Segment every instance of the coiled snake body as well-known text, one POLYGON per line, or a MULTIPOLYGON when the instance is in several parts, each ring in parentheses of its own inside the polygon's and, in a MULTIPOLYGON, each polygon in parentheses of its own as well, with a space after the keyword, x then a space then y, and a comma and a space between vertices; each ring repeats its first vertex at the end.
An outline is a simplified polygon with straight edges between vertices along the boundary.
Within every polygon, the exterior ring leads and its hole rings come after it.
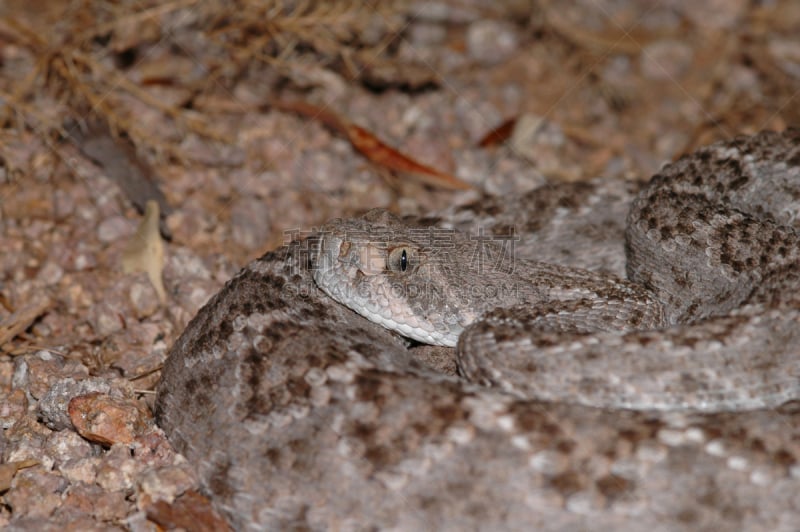
MULTIPOLYGON (((207 490, 240 528, 385 529, 613 529, 617 530, 746 529, 796 530, 800 519, 800 319, 798 221, 800 210, 800 131, 743 137, 707 147, 664 168, 632 201, 626 185, 611 180, 546 187, 509 202, 486 199, 488 235, 505 235, 507 216, 537 230, 517 247, 563 263, 535 262, 508 253, 511 240, 476 238, 460 232, 409 224, 376 210, 359 219, 330 221, 313 242, 299 242, 251 263, 200 311, 170 352, 156 402, 158 419, 177 447, 196 463, 207 490), (418 363, 400 339, 383 326, 420 341, 457 346, 462 378, 436 374, 418 363), (628 280, 592 269, 619 271, 624 248, 628 280), (516 214, 531 199, 538 206, 535 213, 516 214), (379 326, 333 302, 338 299, 379 326), (512 214, 499 213, 501 202, 512 214)), ((463 206, 455 217, 473 214, 481 205, 463 206)))

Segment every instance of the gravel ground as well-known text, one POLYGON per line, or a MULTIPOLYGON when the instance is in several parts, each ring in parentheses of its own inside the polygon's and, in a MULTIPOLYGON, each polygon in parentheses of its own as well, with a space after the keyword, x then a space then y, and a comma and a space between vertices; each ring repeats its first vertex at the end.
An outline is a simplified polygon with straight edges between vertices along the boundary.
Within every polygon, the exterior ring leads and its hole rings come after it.
POLYGON ((62 2, 42 13, 20 0, 0 5, 0 423, 0 527, 9 530, 223 529, 224 521, 198 491, 191 465, 171 448, 150 414, 154 388, 169 347, 198 308, 246 262, 329 219, 381 206, 406 214, 428 212, 476 197, 477 192, 439 190, 369 162, 341 133, 316 117, 278 110, 277 101, 302 100, 362 127, 400 152, 495 195, 514 194, 550 180, 581 180, 604 174, 644 180, 667 161, 702 144, 739 134, 800 124, 800 4, 789 0, 756 4, 742 0, 635 2, 627 0, 548 2, 457 0, 403 2, 385 12, 295 13, 247 33, 253 14, 239 13, 238 27, 227 32, 215 2, 132 3, 111 9, 102 2, 62 2), (146 166, 163 193, 162 241, 151 222, 149 237, 140 210, 153 188, 131 192, 131 184, 87 154, 88 144, 68 142, 59 127, 71 121, 83 125, 96 118, 127 141, 131 160, 146 166), (510 118, 517 126, 507 141, 480 148, 479 140, 510 118), (143 257, 165 286, 162 300, 151 274, 127 271, 132 256, 143 257))

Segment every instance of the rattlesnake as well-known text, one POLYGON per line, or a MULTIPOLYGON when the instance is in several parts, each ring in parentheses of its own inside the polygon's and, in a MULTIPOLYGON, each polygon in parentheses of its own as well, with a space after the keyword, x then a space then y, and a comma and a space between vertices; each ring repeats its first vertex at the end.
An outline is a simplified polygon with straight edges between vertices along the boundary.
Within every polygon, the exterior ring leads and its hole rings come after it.
POLYGON ((446 221, 427 219, 412 225, 377 210, 355 220, 329 222, 313 239, 296 242, 251 263, 203 308, 171 350, 158 391, 156 416, 176 447, 196 463, 205 487, 238 528, 387 529, 619 529, 797 529, 800 520, 800 328, 797 227, 800 210, 800 130, 763 134, 709 146, 664 168, 632 201, 630 185, 613 180, 546 186, 513 200, 486 199, 453 210, 446 221), (438 374, 421 364, 401 339, 334 302, 313 284, 312 273, 324 290, 372 319, 419 340, 458 345, 462 378, 438 374), (478 211, 487 213, 478 239, 456 231, 478 211), (562 265, 528 262, 516 256, 533 252, 562 265), (621 273, 623 247, 627 253, 627 281, 608 275, 621 273), (528 237, 516 242, 509 220, 528 237))

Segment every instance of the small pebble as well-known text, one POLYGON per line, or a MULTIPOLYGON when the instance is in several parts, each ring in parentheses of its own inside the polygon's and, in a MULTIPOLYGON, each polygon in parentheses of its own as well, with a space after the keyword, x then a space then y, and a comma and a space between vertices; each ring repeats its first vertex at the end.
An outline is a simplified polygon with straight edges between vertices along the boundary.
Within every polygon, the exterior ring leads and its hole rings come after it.
POLYGON ((156 312, 160 305, 158 298, 158 294, 152 284, 144 275, 140 275, 133 281, 129 290, 129 299, 137 319, 141 320, 150 316, 156 312))
POLYGON ((55 285, 61 280, 64 275, 64 269, 58 264, 51 261, 45 261, 42 265, 37 274, 36 278, 47 285, 55 285))
POLYGON ((132 490, 135 485, 139 475, 144 471, 145 465, 131 456, 130 450, 130 446, 125 444, 118 444, 112 446, 104 455, 102 461, 99 465, 97 471, 97 484, 109 491, 132 490))
POLYGON ((88 377, 89 369, 77 360, 67 360, 62 356, 45 350, 41 350, 34 354, 17 357, 15 367, 14 375, 12 379, 12 388, 18 388, 27 389, 32 397, 38 399, 42 397, 49 391, 52 384, 58 380, 69 377, 78 379, 88 377))
POLYGON ((471 24, 467 32, 466 43, 470 57, 484 65, 490 65, 500 63, 509 58, 517 49, 518 39, 513 27, 509 24, 503 22, 491 20, 480 20, 471 24))
POLYGON ((97 473, 97 467, 100 462, 101 458, 96 456, 81 458, 73 458, 64 463, 58 465, 57 468, 66 479, 73 483, 93 484, 95 482, 97 473))
POLYGON ((72 430, 53 431, 47 438, 45 442, 45 451, 54 461, 56 467, 67 461, 78 458, 86 458, 92 456, 93 452, 92 445, 72 430))
POLYGON ((136 227, 135 223, 122 216, 113 216, 103 220, 97 228, 98 239, 102 242, 107 244, 121 240, 129 236, 135 232, 136 227))
POLYGON ((107 303, 107 302, 103 301, 92 306, 89 311, 88 321, 95 333, 100 338, 104 338, 123 329, 124 327, 124 321, 118 310, 107 303))
POLYGON ((0 426, 4 429, 10 428, 19 419, 27 412, 28 403, 26 395, 23 390, 18 388, 6 395, 0 403, 0 426))
POLYGON ((69 403, 74 397, 95 392, 108 393, 112 390, 109 380, 100 378, 90 378, 78 380, 71 378, 65 378, 57 381, 52 385, 38 403, 39 414, 45 425, 54 430, 62 430, 73 427, 67 409, 69 403))
MULTIPOLYGON (((66 511, 72 511, 90 515, 100 521, 114 522, 122 519, 131 512, 131 504, 127 499, 127 493, 123 491, 105 491, 99 486, 91 484, 77 483, 66 492, 63 506, 66 511)), ((91 525, 81 524, 73 530, 85 530, 93 526, 91 525)))
POLYGON ((18 471, 11 487, 3 496, 4 501, 11 509, 13 514, 25 515, 29 517, 49 517, 61 503, 61 495, 67 486, 67 481, 59 474, 46 471, 39 467, 33 467, 18 471))
POLYGON ((155 469, 151 469, 143 473, 139 482, 139 492, 145 494, 152 500, 166 500, 170 502, 186 490, 191 489, 196 482, 196 478, 188 462, 183 464, 169 465, 155 469))

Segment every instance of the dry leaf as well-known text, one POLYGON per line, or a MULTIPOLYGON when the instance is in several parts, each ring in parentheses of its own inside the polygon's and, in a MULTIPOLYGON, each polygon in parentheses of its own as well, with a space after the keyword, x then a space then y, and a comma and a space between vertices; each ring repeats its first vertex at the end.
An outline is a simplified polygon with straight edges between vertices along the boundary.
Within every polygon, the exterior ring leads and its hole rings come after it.
POLYGON ((517 122, 517 118, 516 117, 505 120, 498 126, 494 128, 484 135, 478 143, 478 147, 485 148, 501 144, 508 140, 511 136, 517 122))
POLYGON ((270 103, 270 107, 290 112, 318 121, 336 132, 346 135, 347 123, 334 112, 329 109, 319 107, 300 100, 287 100, 285 101, 275 101, 270 103))
POLYGON ((390 147, 384 143, 374 135, 365 129, 354 124, 350 124, 347 128, 347 134, 351 144, 372 162, 389 169, 406 173, 413 175, 420 182, 436 187, 455 190, 463 190, 473 188, 470 184, 465 182, 450 174, 426 166, 390 147))
POLYGON ((164 247, 159 231, 159 207, 157 202, 153 200, 147 200, 144 217, 131 240, 123 253, 122 262, 124 273, 130 273, 142 271, 147 274, 158 295, 161 304, 166 302, 166 293, 162 279, 162 272, 164 264, 164 247))
POLYGON ((0 346, 11 340, 30 326, 36 318, 43 314, 51 305, 51 300, 46 296, 42 295, 29 303, 18 309, 10 315, 0 322, 0 346))
POLYGON ((464 190, 472 188, 471 184, 465 182, 450 174, 435 169, 421 163, 387 145, 376 136, 364 128, 349 122, 332 111, 299 101, 281 101, 273 103, 273 107, 283 110, 290 111, 321 122, 332 129, 345 135, 353 146, 373 163, 390 170, 406 173, 412 176, 419 182, 440 188, 455 190, 464 190))

